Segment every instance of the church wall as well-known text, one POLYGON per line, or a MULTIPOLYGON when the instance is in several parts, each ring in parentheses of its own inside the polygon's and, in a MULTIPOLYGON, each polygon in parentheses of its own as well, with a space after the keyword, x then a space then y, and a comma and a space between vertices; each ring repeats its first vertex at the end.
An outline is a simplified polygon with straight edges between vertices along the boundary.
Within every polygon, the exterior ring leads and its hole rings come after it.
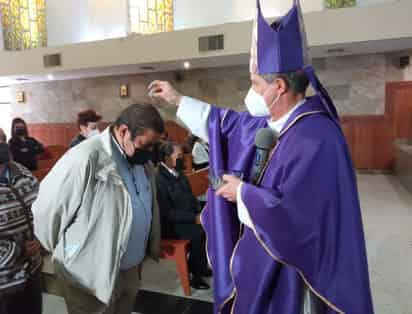
MULTIPOLYGON (((178 89, 183 93, 193 97, 197 97, 206 101, 237 110, 245 110, 243 100, 249 88, 248 66, 238 66, 225 68, 213 68, 183 72, 178 77, 175 72, 106 77, 24 84, 12 87, 12 101, 16 99, 15 94, 19 91, 24 91, 26 95, 26 103, 12 103, 12 116, 21 116, 29 122, 36 123, 65 123, 74 121, 77 112, 86 108, 93 108, 101 113, 106 121, 112 121, 120 110, 131 103, 151 101, 147 98, 146 89, 149 82, 154 79, 161 79, 172 80, 178 89), (130 98, 119 98, 119 86, 123 83, 129 84, 130 98)), ((378 55, 355 56, 315 59, 314 64, 321 80, 329 91, 341 115, 380 115, 384 113, 385 103, 385 83, 392 81, 401 81, 405 79, 412 79, 412 72, 409 68, 402 70, 395 65, 396 55, 378 55)), ((160 109, 167 119, 173 119, 174 115, 173 108, 161 105, 160 109)))

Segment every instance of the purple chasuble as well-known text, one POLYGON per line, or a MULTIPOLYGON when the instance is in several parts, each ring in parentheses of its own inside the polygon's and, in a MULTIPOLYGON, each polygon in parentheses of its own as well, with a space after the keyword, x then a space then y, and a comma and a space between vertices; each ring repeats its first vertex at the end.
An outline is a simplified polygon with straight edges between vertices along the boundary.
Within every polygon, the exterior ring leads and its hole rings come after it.
POLYGON ((241 225, 238 219, 236 205, 216 196, 213 190, 208 190, 208 203, 202 214, 202 223, 206 231, 208 256, 214 272, 215 302, 215 313, 254 314, 300 314, 303 287, 307 287, 321 300, 324 307, 322 313, 372 314, 373 310, 369 284, 367 260, 362 222, 355 175, 345 140, 336 119, 332 118, 318 95, 310 98, 291 115, 282 132, 259 186, 247 184, 255 152, 254 139, 257 131, 261 128, 268 127, 266 118, 254 118, 246 112, 242 113, 212 107, 209 118, 210 170, 215 176, 225 173, 242 174, 245 182, 242 189, 242 197, 253 223, 253 228, 241 225))

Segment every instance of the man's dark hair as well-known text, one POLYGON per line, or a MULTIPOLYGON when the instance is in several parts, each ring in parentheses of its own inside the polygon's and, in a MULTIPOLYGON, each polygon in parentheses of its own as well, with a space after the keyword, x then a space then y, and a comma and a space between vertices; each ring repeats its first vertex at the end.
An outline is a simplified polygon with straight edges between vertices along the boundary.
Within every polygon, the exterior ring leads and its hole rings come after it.
POLYGON ((79 127, 82 126, 87 126, 88 123, 91 122, 95 123, 96 122, 100 121, 102 117, 93 110, 89 109, 91 110, 86 110, 78 113, 78 115, 77 122, 79 127))
POLYGON ((304 71, 300 70, 291 72, 283 73, 277 73, 267 74, 261 75, 269 84, 280 78, 284 80, 289 88, 296 94, 305 94, 307 89, 309 85, 309 80, 306 75, 304 71))
POLYGON ((119 127, 122 125, 126 125, 129 129, 133 138, 139 135, 142 135, 146 129, 150 129, 160 134, 164 133, 165 127, 164 122, 159 112, 153 105, 149 104, 133 104, 128 107, 122 111, 114 123, 114 127, 119 127))
POLYGON ((180 147, 180 145, 178 143, 169 141, 166 141, 160 145, 159 153, 159 157, 160 161, 165 162, 167 157, 170 157, 173 153, 175 149, 175 147, 180 147))

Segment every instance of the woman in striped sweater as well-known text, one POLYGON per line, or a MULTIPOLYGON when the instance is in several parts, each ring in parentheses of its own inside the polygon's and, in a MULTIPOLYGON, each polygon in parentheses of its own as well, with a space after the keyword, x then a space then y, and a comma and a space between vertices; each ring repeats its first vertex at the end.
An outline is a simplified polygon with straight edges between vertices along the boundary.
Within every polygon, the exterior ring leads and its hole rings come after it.
POLYGON ((40 244, 34 239, 33 232, 32 216, 30 208, 37 195, 38 187, 38 182, 29 171, 20 165, 11 161, 9 149, 7 143, 0 143, 0 313, 10 314, 21 313, 41 314, 42 310, 41 279, 40 275, 41 265, 40 244))

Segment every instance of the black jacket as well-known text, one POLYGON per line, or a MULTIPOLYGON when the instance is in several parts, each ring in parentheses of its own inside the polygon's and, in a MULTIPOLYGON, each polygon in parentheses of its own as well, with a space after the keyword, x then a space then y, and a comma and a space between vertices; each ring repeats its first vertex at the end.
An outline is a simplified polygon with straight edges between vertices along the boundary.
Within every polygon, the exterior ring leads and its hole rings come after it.
POLYGON ((78 134, 75 138, 74 137, 69 145, 70 149, 71 148, 79 144, 85 140, 87 138, 82 135, 83 134, 78 134))
POLYGON ((44 152, 44 146, 35 139, 31 137, 29 137, 24 141, 17 137, 12 137, 9 142, 9 147, 14 161, 24 166, 31 171, 37 170, 37 155, 44 152))
POLYGON ((158 170, 158 173, 156 178, 158 202, 162 221, 162 235, 170 235, 173 231, 173 226, 177 224, 196 224, 196 217, 200 211, 200 204, 193 194, 191 188, 190 184, 187 178, 183 173, 176 177, 172 174, 160 163, 158 170))

